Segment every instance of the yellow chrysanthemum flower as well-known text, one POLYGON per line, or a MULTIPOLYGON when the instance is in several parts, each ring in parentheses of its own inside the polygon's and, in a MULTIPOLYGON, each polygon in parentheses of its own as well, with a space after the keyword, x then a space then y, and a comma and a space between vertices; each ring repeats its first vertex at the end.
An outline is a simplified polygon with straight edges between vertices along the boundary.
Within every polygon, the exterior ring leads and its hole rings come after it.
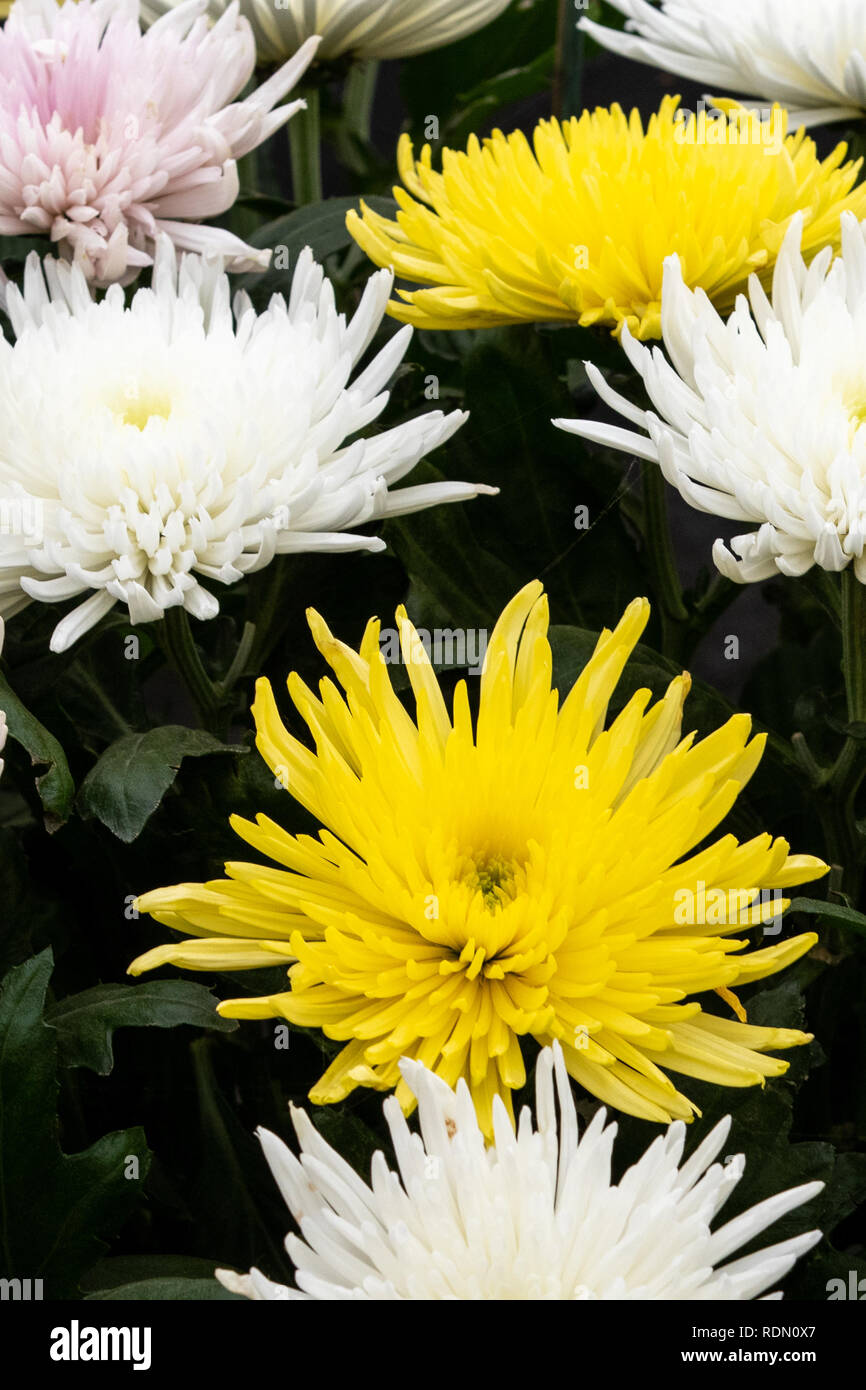
POLYGON ((794 213, 804 212, 806 254, 839 242, 840 213, 849 208, 866 217, 866 186, 854 187, 862 161, 844 163, 844 142, 822 163, 802 130, 788 137, 786 113, 777 106, 765 120, 737 108, 712 118, 704 111, 685 119, 677 115, 679 97, 667 97, 645 131, 636 109, 628 118, 617 104, 564 122, 541 120, 530 143, 522 132, 496 132, 482 143, 473 135, 465 152, 444 149, 442 174, 434 171, 429 145, 416 163, 410 138, 404 134, 398 148, 398 169, 407 189, 393 189, 400 209, 394 222, 362 204, 362 216, 350 211, 347 224, 355 239, 377 265, 391 267, 404 279, 436 288, 402 292, 389 310, 396 319, 429 329, 465 329, 527 321, 577 321, 582 325, 606 324, 618 333, 624 321, 640 340, 660 337, 663 263, 667 254, 679 253, 687 286, 704 289, 720 308, 730 307, 752 272, 769 272, 794 213))
POLYGON ((202 939, 153 949, 129 967, 134 975, 169 962, 190 969, 247 970, 294 959, 287 993, 222 1003, 219 1012, 237 1018, 283 1018, 348 1043, 309 1094, 315 1103, 339 1102, 360 1084, 395 1092, 407 1111, 414 1100, 397 1067, 401 1057, 415 1058, 451 1084, 467 1079, 484 1131, 490 1132, 493 1099, 525 1084, 520 1038, 560 1042, 571 1077, 607 1104, 657 1122, 691 1118, 696 1109, 664 1072, 671 1071, 735 1087, 758 1084, 787 1070, 787 1062, 761 1054, 809 1041, 802 1031, 759 1027, 704 1011, 693 995, 716 990, 739 1017, 745 1016, 731 988, 774 973, 806 952, 817 938, 809 933, 744 954, 744 931, 789 904, 766 902, 758 890, 783 888, 822 876, 827 867, 765 834, 741 845, 729 834, 694 853, 724 817, 761 758, 765 737, 750 738, 750 718, 739 714, 703 741, 681 736, 682 708, 691 680, 681 675, 656 703, 641 689, 605 730, 608 702, 650 614, 646 600, 633 601, 615 631, 601 633, 594 655, 560 707, 551 679, 547 599, 536 581, 512 599, 496 626, 487 649, 474 730, 465 681, 457 687, 451 716, 419 637, 401 608, 396 617, 417 711, 414 722, 392 688, 375 621, 369 623, 359 653, 335 639, 317 613, 309 614, 314 639, 346 693, 324 679, 320 699, 294 674, 288 680, 289 694, 316 741, 315 754, 286 731, 267 680, 259 683, 254 710, 260 752, 273 771, 325 826, 317 838, 291 835, 266 817, 231 822, 240 836, 275 866, 230 862, 226 880, 150 891, 138 905, 166 925, 202 939), (738 890, 741 909, 728 924, 685 925, 677 907, 702 892, 738 890))

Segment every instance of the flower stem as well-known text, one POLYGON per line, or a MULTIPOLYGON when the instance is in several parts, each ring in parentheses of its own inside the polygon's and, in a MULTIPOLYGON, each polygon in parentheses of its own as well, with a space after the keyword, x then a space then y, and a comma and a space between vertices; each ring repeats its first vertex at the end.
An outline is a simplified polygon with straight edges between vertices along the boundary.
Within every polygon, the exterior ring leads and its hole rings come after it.
POLYGON ((321 131, 320 94, 318 88, 309 88, 305 94, 307 109, 299 112, 288 122, 288 130, 293 183, 293 197, 297 207, 322 201, 323 193, 321 162, 321 131))
POLYGON ((843 644, 843 671, 845 678, 849 724, 866 723, 866 586, 856 578, 853 565, 849 565, 842 573, 842 622, 843 644))
POLYGON ((841 575, 842 667, 845 683, 849 732, 838 758, 827 777, 823 820, 828 834, 830 855, 844 868, 843 887, 850 900, 857 905, 866 851, 866 838, 857 820, 856 807, 857 796, 866 775, 866 629, 866 588, 856 577, 853 566, 848 566, 841 575))
POLYGON ((837 630, 841 629, 842 621, 840 588, 835 581, 835 576, 816 565, 804 576, 803 583, 829 618, 837 630))
POLYGON ((280 638, 284 629, 287 604, 287 594, 291 587, 292 569, 290 556, 277 556, 267 568, 251 576, 247 599, 247 626, 254 626, 255 632, 247 656, 245 670, 255 673, 260 672, 280 638))
POLYGON ((164 620, 159 624, 158 635, 161 645, 183 681, 205 728, 218 736, 222 736, 223 723, 224 699, 205 669, 195 644, 186 610, 180 607, 173 607, 166 610, 164 620))
POLYGON ((644 522, 648 564, 659 600, 664 654, 677 660, 687 640, 690 615, 685 603, 671 538, 664 479, 657 464, 645 461, 642 466, 644 522))
POLYGON ((380 66, 378 60, 370 59, 353 65, 346 80, 344 91, 344 114, 347 125, 351 133, 359 138, 366 144, 370 144, 372 115, 380 66))
POLYGON ((218 696, 223 699, 230 695, 236 685, 245 673, 255 642, 257 630, 255 622, 247 622, 244 627, 243 633, 234 658, 225 677, 215 684, 215 689, 218 696))
POLYGON ((584 34, 577 26, 573 0, 559 0, 553 96, 553 113, 559 120, 580 114, 584 51, 584 34))
POLYGON ((712 576, 704 595, 694 603, 689 648, 693 649, 718 619, 726 612, 741 591, 739 586, 718 572, 712 576))
POLYGON ((87 687, 92 699, 102 708, 120 737, 133 733, 132 727, 115 706, 105 691, 102 682, 95 678, 86 661, 82 661, 78 666, 79 677, 87 687))

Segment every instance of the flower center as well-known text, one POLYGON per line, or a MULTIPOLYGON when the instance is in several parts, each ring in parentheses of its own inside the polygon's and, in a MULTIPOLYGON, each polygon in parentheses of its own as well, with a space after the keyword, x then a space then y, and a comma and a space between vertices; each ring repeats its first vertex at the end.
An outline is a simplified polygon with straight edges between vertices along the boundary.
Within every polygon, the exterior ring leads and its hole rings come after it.
POLYGON ((842 403, 847 413, 852 437, 866 421, 866 381, 859 377, 843 385, 841 392, 842 403))
POLYGON ((172 402, 166 392, 157 390, 141 391, 126 391, 110 405, 112 409, 122 423, 143 431, 150 420, 156 418, 169 419, 172 409, 172 402))
POLYGON ((514 897, 517 866, 515 862, 499 856, 492 855, 479 858, 474 861, 474 871, 470 871, 468 881, 473 888, 481 893, 488 908, 493 909, 503 906, 514 897))

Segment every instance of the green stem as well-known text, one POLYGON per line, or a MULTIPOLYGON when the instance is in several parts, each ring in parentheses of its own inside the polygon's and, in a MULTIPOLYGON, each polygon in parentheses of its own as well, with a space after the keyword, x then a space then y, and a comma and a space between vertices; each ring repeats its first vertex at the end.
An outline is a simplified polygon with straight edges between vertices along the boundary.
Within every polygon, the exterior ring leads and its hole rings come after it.
MULTIPOLYGON (((851 902, 857 905, 866 850, 866 841, 857 823, 856 800, 866 773, 866 745, 862 739, 848 735, 835 764, 827 776, 823 800, 823 820, 831 858, 844 868, 843 886, 851 902)), ((866 589, 855 576, 853 565, 849 567, 841 575, 842 666, 845 682, 848 725, 866 725, 866 589)))
POLYGON ((704 629, 708 628, 724 613, 741 591, 741 587, 718 572, 713 575, 703 596, 694 605, 695 616, 700 620, 704 629))
POLYGON ((866 587, 856 577, 853 565, 846 567, 842 574, 842 622, 843 644, 843 671, 845 678, 848 717, 849 723, 866 723, 866 587))
POLYGON ((119 734, 125 736, 133 732, 132 727, 116 708, 105 691, 101 682, 95 678, 83 661, 79 667, 80 676, 94 700, 104 711, 119 734))
POLYGON ((349 130, 366 144, 371 142, 371 123, 380 65, 378 60, 370 59, 354 64, 346 80, 344 91, 344 117, 349 130))
POLYGON ((802 581, 830 619, 837 630, 841 628, 842 621, 840 589, 833 575, 816 565, 804 577, 802 581))
POLYGON ((679 658, 687 638, 690 615, 685 603, 671 538, 664 479, 657 464, 645 461, 642 466, 644 525, 648 564, 659 601, 664 654, 675 659, 679 658))
POLYGON ((690 660, 695 649, 708 631, 731 605, 740 591, 740 587, 717 572, 712 578, 706 591, 700 599, 694 603, 688 628, 678 637, 679 645, 679 657, 684 661, 690 660))
POLYGON ((201 660, 193 638, 186 610, 180 607, 173 607, 166 610, 165 616, 157 631, 158 638, 169 659, 181 677, 199 714, 203 727, 221 737, 223 700, 220 692, 209 676, 201 660))
POLYGON ((285 600, 284 590, 288 576, 289 558, 277 555, 266 570, 252 576, 247 601, 248 624, 254 625, 255 636, 248 653, 246 668, 254 672, 259 672, 269 656, 283 629, 276 623, 278 611, 284 606, 285 600))
POLYGON ((243 633, 234 658, 225 677, 217 683, 215 688, 219 697, 224 698, 231 694, 235 686, 245 672, 255 643, 256 635, 256 624, 252 622, 247 622, 244 627, 243 633))
POLYGON ((798 731, 792 735, 791 742, 798 765, 807 774, 810 784, 815 788, 819 788, 827 780, 826 771, 813 755, 803 733, 798 731))
POLYGON ((574 0, 559 0, 553 98, 553 114, 560 120, 580 114, 582 98, 582 83, 584 52, 584 33, 577 28, 574 0))
POLYGON ((320 95, 318 88, 309 88, 305 94, 307 109, 299 112, 289 121, 288 128, 293 184, 293 197, 297 206, 320 202, 323 197, 321 162, 321 134, 320 95))

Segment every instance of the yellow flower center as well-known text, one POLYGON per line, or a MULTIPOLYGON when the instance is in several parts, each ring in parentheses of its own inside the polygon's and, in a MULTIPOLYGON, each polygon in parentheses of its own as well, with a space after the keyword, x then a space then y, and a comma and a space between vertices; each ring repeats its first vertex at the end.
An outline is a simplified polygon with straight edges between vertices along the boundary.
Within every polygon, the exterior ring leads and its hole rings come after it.
POLYGON ((111 403, 111 408, 122 423, 143 431, 150 420, 155 418, 168 419, 172 411, 172 403, 167 393, 159 390, 127 390, 111 403))
POLYGON ((842 401, 848 416, 852 437, 866 421, 866 381, 862 377, 858 377, 842 387, 842 401))
POLYGON ((506 903, 513 899, 515 887, 515 879, 518 866, 514 861, 498 856, 485 856, 474 861, 474 872, 470 872, 467 881, 471 887, 481 894, 488 909, 492 911, 500 909, 506 903))

